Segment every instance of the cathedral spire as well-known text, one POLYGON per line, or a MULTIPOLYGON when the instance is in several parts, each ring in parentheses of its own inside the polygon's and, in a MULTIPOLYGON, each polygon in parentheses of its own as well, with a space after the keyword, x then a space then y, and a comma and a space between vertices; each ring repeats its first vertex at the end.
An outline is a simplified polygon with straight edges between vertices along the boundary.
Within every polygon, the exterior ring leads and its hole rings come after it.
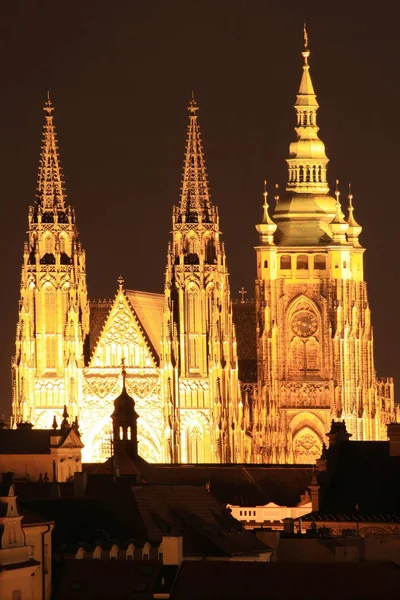
POLYGON ((50 211, 56 208, 63 210, 65 209, 65 198, 66 198, 62 171, 58 153, 57 138, 53 121, 53 114, 54 108, 48 91, 47 99, 43 108, 45 112, 45 121, 41 152, 37 189, 37 203, 42 207, 43 211, 50 211))
POLYGON ((329 190, 326 179, 326 168, 328 161, 325 151, 325 146, 318 136, 319 127, 317 125, 317 111, 319 107, 311 78, 309 62, 310 52, 308 44, 308 34, 304 25, 304 48, 302 52, 303 62, 303 70, 299 89, 294 107, 296 111, 297 121, 295 129, 298 139, 290 144, 290 155, 287 161, 289 169, 289 176, 287 190, 299 193, 312 193, 327 194, 329 190))
POLYGON ((210 199, 206 169, 197 114, 199 108, 193 91, 192 96, 188 106, 189 114, 189 123, 187 131, 187 139, 181 195, 180 210, 189 218, 208 211, 210 207, 210 199))

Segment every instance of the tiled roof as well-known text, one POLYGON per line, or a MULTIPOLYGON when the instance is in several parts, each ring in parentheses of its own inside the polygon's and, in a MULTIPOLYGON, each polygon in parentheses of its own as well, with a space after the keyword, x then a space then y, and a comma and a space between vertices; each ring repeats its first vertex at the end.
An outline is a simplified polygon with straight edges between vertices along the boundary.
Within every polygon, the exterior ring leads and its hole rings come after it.
POLYGON ((234 464, 226 465, 211 464, 205 465, 149 465, 141 471, 144 478, 148 483, 159 484, 205 486, 208 481, 211 491, 221 502, 246 506, 264 505, 270 502, 285 506, 295 506, 299 503, 311 480, 313 470, 312 466, 292 465, 238 465, 234 464))
POLYGON ((152 293, 134 290, 126 290, 126 295, 132 305, 143 329, 146 333, 158 357, 160 356, 161 334, 164 300, 164 294, 152 293))
POLYGON ((158 561, 149 560, 145 561, 111 560, 66 560, 63 564, 60 576, 60 584, 54 595, 54 600, 132 600, 139 598, 146 600, 153 599, 153 595, 159 584, 162 574, 162 564, 158 561))
POLYGON ((397 597, 400 584, 400 568, 393 563, 329 563, 325 564, 301 563, 292 564, 282 563, 214 561, 184 561, 180 570, 177 581, 171 595, 171 600, 212 600, 217 599, 242 600, 276 600, 280 598, 302 600, 327 598, 355 599, 374 598, 380 600, 397 597))
POLYGON ((60 440, 57 444, 52 444, 52 447, 61 447, 70 433, 71 429, 65 430, 39 429, 20 428, 22 429, 0 429, 0 454, 50 454, 51 441, 51 437, 55 436, 59 436, 60 440))

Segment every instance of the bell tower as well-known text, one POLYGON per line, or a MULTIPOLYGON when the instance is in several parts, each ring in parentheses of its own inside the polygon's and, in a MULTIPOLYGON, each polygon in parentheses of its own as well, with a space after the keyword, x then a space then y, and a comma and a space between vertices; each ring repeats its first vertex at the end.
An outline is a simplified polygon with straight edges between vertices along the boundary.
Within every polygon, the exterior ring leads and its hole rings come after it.
POLYGON ((54 108, 49 96, 44 106, 45 120, 38 179, 36 201, 29 209, 28 224, 28 238, 24 245, 15 356, 12 361, 13 383, 13 425, 21 421, 31 421, 35 427, 51 427, 54 415, 61 417, 65 404, 72 419, 78 416, 84 357, 84 343, 89 331, 89 309, 87 299, 85 253, 79 241, 74 210, 67 204, 53 118, 54 108))
POLYGON ((243 452, 243 409, 240 399, 235 331, 232 319, 229 279, 224 246, 221 241, 218 210, 211 202, 197 113, 198 105, 193 95, 189 105, 189 121, 180 205, 172 210, 172 240, 169 244, 165 284, 165 300, 162 339, 161 364, 164 419, 165 460, 180 462, 234 462, 241 459, 243 452))
POLYGON ((373 336, 367 290, 363 272, 363 248, 359 241, 361 229, 354 217, 353 196, 349 188, 347 218, 343 215, 338 181, 334 195, 329 194, 325 147, 318 134, 317 113, 318 105, 310 73, 308 38, 304 29, 303 70, 299 89, 294 107, 296 112, 296 140, 289 146, 288 179, 285 195, 277 198, 271 219, 265 189, 263 219, 256 227, 259 234, 259 243, 256 248, 257 266, 256 293, 258 375, 258 398, 254 413, 261 416, 257 427, 253 432, 253 460, 281 463, 310 463, 319 458, 332 419, 345 421, 347 429, 355 440, 386 440, 386 424, 395 420, 393 394, 386 403, 379 398, 373 358, 373 336))

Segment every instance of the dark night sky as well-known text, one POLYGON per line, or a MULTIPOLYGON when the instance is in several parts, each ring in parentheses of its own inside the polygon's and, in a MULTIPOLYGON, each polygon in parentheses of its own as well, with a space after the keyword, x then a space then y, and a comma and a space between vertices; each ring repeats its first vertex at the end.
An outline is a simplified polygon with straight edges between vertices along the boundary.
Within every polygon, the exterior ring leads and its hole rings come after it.
POLYGON ((56 108, 55 116, 69 202, 75 207, 82 242, 87 252, 89 297, 107 297, 115 294, 117 275, 124 274, 126 287, 162 292, 172 205, 178 202, 187 120, 187 103, 194 88, 200 107, 200 120, 213 201, 220 206, 221 225, 226 243, 233 298, 243 284, 253 296, 256 232, 253 225, 261 219, 263 178, 285 185, 288 144, 294 137, 294 101, 300 80, 303 18, 307 17, 311 52, 311 71, 320 106, 319 123, 330 161, 328 174, 332 189, 336 177, 342 181, 342 200, 349 180, 353 186, 356 219, 364 226, 361 241, 366 248, 365 262, 375 334, 375 357, 378 374, 399 377, 398 344, 400 337, 398 195, 399 160, 400 46, 394 3, 381 3, 368 13, 365 2, 278 2, 263 0, 155 0, 83 1, 13 0, 0 5, 0 140, 2 199, 0 203, 2 264, 0 386, 2 411, 10 413, 10 357, 14 351, 20 273, 29 206, 34 199, 45 95, 48 88, 56 108))

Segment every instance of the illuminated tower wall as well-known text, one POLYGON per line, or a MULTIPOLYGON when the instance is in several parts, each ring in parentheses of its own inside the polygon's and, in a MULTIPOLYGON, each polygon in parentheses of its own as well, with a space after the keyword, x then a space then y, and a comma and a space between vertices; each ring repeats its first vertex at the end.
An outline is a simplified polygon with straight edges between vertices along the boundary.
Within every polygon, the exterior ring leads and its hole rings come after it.
POLYGON ((180 205, 173 210, 172 225, 172 241, 169 246, 165 284, 165 303, 163 325, 161 359, 162 386, 164 413, 164 438, 169 460, 185 462, 226 462, 243 460, 244 445, 243 410, 239 395, 236 344, 230 296, 229 279, 224 246, 220 239, 218 210, 211 202, 198 122, 196 101, 192 99, 189 106, 189 125, 180 205))
POLYGON ((37 427, 50 427, 55 414, 61 418, 64 404, 68 405, 68 412, 72 419, 78 415, 79 398, 82 387, 82 369, 84 365, 84 343, 89 331, 89 312, 87 298, 85 264, 85 253, 80 244, 73 209, 67 204, 58 152, 56 135, 53 120, 53 107, 49 98, 44 107, 45 121, 37 190, 36 203, 29 209, 28 226, 28 239, 25 243, 22 271, 16 343, 16 352, 13 362, 13 423, 29 420, 37 427))
POLYGON ((272 220, 265 193, 263 220, 256 228, 259 234, 259 244, 256 248, 257 264, 256 295, 258 375, 258 395, 254 413, 261 415, 259 426, 253 430, 253 461, 288 463, 314 462, 320 454, 331 419, 344 419, 353 440, 386 440, 386 424, 396 418, 394 406, 392 381, 376 382, 373 352, 373 333, 366 284, 363 271, 363 249, 358 240, 361 230, 353 215, 352 196, 349 192, 348 218, 344 219, 338 189, 334 197, 330 195, 326 177, 328 161, 323 143, 318 137, 317 114, 318 105, 310 75, 308 60, 310 54, 306 38, 302 78, 295 106, 297 139, 290 144, 288 163, 289 176, 285 194, 276 203, 272 220))

